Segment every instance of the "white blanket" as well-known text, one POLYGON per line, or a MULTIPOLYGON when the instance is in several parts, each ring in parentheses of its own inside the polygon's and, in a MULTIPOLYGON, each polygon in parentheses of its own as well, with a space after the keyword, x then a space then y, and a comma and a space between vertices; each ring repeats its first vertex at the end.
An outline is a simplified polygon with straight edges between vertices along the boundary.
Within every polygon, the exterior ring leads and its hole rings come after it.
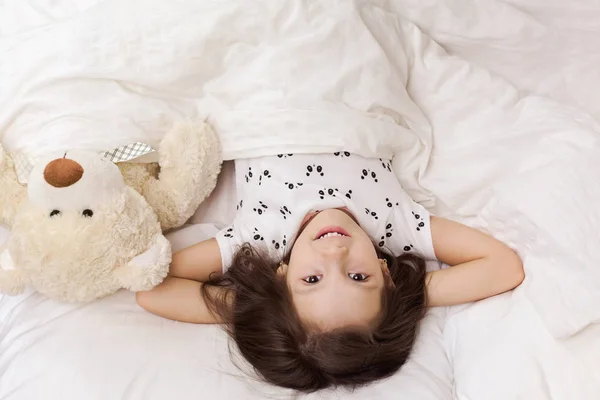
POLYGON ((600 6, 597 0, 554 1, 541 0, 389 0, 384 2, 387 8, 411 20, 450 52, 502 76, 523 91, 545 95, 560 102, 569 104, 584 110, 600 121, 600 93, 597 89, 600 84, 600 40, 596 40, 600 32, 600 6))
MULTIPOLYGON (((525 262, 527 280, 515 292, 475 304, 451 309, 446 321, 444 310, 436 310, 426 322, 413 363, 392 379, 354 394, 371 398, 409 398, 512 399, 593 399, 600 390, 600 329, 594 323, 600 320, 600 252, 594 240, 600 227, 600 186, 595 182, 600 173, 600 127, 575 101, 567 105, 531 95, 474 63, 450 55, 403 16, 415 20, 448 47, 471 57, 477 52, 465 44, 490 43, 497 53, 487 52, 499 73, 508 62, 499 50, 505 34, 522 40, 521 51, 547 30, 539 18, 499 1, 324 1, 169 2, 165 1, 56 1, 51 4, 43 1, 9 2, 0 12, 4 22, 0 43, 0 131, 9 149, 34 153, 67 145, 102 149, 138 139, 155 144, 173 119, 207 115, 222 135, 227 158, 297 151, 329 151, 342 148, 368 156, 396 155, 393 168, 409 193, 434 212, 487 230, 518 250, 525 262)), ((182 399, 195 397, 197 390, 228 398, 260 398, 265 388, 215 371, 236 371, 227 364, 222 337, 209 329, 171 323, 141 313, 128 294, 121 294, 79 309, 55 304, 36 295, 0 301, 0 393, 10 400, 31 399, 61 388, 56 398, 90 398, 86 386, 101 398, 161 398, 174 386, 182 399), (66 353, 62 364, 55 350, 63 347, 66 353), (192 337, 201 344, 190 351, 192 337), (69 386, 75 376, 82 384, 69 386)), ((505 77, 518 76, 516 66, 504 70, 505 77)), ((590 80, 591 93, 600 91, 600 81, 590 80)), ((528 76, 529 89, 536 89, 533 71, 528 76)), ((540 76, 538 88, 551 89, 540 76)), ((536 71, 542 77, 549 68, 536 71)), ((199 239, 190 233, 185 240, 199 239)))
MULTIPOLYGON (((387 26, 378 25, 367 6, 367 19, 348 1, 285 2, 256 0, 230 3, 188 0, 174 3, 162 0, 106 0, 84 9, 71 8, 69 1, 53 23, 5 36, 0 42, 3 66, 0 76, 0 129, 8 150, 25 152, 34 156, 44 151, 76 145, 101 150, 136 141, 149 141, 155 146, 173 120, 207 115, 221 134, 225 159, 243 158, 283 152, 332 152, 342 149, 368 156, 390 158, 396 151, 419 144, 418 130, 406 128, 426 126, 426 120, 405 91, 410 60, 400 37, 389 39, 387 26)), ((29 7, 15 1, 14 10, 29 7)))

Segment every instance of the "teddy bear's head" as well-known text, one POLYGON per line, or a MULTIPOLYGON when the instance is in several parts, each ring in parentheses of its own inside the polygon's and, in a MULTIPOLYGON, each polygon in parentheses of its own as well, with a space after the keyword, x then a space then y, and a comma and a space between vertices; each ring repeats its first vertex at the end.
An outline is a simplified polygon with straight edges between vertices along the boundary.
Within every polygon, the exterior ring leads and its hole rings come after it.
POLYGON ((119 169, 116 165, 100 155, 85 151, 75 150, 60 154, 54 154, 41 159, 33 169, 29 179, 28 188, 28 199, 42 208, 51 209, 50 214, 57 216, 72 217, 76 214, 88 218, 93 218, 93 209, 105 206, 120 195, 125 190, 125 184, 119 169))
POLYGON ((52 155, 36 163, 29 178, 27 199, 21 207, 15 218, 10 250, 16 264, 24 269, 37 290, 53 297, 69 301, 87 301, 113 292, 121 287, 114 276, 114 270, 146 250, 153 239, 161 234, 160 225, 154 212, 142 196, 125 184, 119 168, 115 164, 94 152, 73 150, 66 153, 52 155))

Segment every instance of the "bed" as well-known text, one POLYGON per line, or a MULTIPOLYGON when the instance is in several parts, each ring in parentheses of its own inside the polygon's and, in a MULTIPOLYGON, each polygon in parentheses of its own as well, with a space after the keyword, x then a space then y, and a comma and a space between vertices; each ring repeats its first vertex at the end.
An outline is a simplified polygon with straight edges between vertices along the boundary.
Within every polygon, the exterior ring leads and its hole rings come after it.
MULTIPOLYGON (((225 160, 296 151, 328 152, 343 149, 374 157, 393 157, 394 172, 412 197, 436 214, 483 229, 509 244, 523 257, 527 278, 517 290, 475 304, 430 310, 411 359, 397 375, 354 392, 324 391, 305 398, 478 400, 511 399, 597 399, 600 391, 600 248, 595 241, 600 225, 600 74, 595 66, 600 59, 599 25, 600 7, 596 1, 487 0, 255 1, 227 1, 7 0, 0 4, 0 136, 8 150, 34 155, 67 145, 102 150, 137 140, 156 144, 174 119, 208 117, 222 136, 225 160)), ((177 323, 150 315, 137 306, 132 294, 124 291, 91 304, 60 304, 30 292, 18 297, 0 297, 0 400, 61 399, 250 399, 303 397, 259 382, 239 357, 229 355, 227 338, 218 328, 177 323)), ((168 235, 176 250, 213 235, 230 221, 236 208, 232 161, 226 161, 216 190, 185 227, 168 235)), ((0 242, 10 233, 2 229, 0 242)))

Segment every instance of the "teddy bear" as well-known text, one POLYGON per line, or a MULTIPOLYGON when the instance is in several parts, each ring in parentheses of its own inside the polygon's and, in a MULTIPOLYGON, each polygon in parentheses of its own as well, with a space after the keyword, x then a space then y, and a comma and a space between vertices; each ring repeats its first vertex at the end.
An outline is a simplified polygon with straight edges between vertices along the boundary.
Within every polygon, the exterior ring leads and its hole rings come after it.
POLYGON ((12 233, 0 256, 0 292, 16 296, 28 286, 54 299, 71 302, 87 302, 113 293, 122 288, 137 291, 150 290, 166 277, 171 259, 171 246, 162 231, 183 225, 215 187, 221 164, 221 150, 217 136, 208 123, 194 124, 177 124, 163 139, 158 150, 158 164, 125 163, 117 165, 98 153, 84 150, 70 150, 48 155, 36 160, 25 187, 18 181, 13 159, 0 148, 0 223, 11 227, 12 233))

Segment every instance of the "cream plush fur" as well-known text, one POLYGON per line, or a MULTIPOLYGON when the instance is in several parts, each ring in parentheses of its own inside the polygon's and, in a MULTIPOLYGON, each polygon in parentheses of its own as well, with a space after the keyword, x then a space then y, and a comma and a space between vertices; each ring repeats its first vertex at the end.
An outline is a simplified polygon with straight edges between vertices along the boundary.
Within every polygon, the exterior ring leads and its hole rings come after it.
POLYGON ((154 165, 130 164, 119 168, 96 153, 76 150, 51 155, 37 163, 30 176, 27 190, 17 182, 11 159, 0 150, 0 223, 12 225, 12 233, 7 245, 0 255, 0 291, 12 295, 20 294, 28 284, 36 290, 53 298, 66 301, 89 301, 112 293, 121 288, 137 291, 151 289, 166 277, 171 259, 170 245, 161 231, 183 224, 215 186, 221 162, 220 146, 216 135, 207 124, 196 125, 179 125, 167 134, 160 147, 160 172, 157 179, 154 174, 159 169, 154 165), (54 187, 45 175, 46 168, 52 161, 62 158, 71 160, 83 167, 83 174, 77 182, 65 187, 54 187))
POLYGON ((126 183, 143 195, 157 214, 163 231, 181 226, 193 215, 201 203, 212 191, 216 185, 222 162, 222 154, 219 140, 217 135, 208 123, 199 124, 180 124, 174 127, 165 137, 162 141, 160 147, 158 164, 146 164, 124 163, 119 164, 126 183))

